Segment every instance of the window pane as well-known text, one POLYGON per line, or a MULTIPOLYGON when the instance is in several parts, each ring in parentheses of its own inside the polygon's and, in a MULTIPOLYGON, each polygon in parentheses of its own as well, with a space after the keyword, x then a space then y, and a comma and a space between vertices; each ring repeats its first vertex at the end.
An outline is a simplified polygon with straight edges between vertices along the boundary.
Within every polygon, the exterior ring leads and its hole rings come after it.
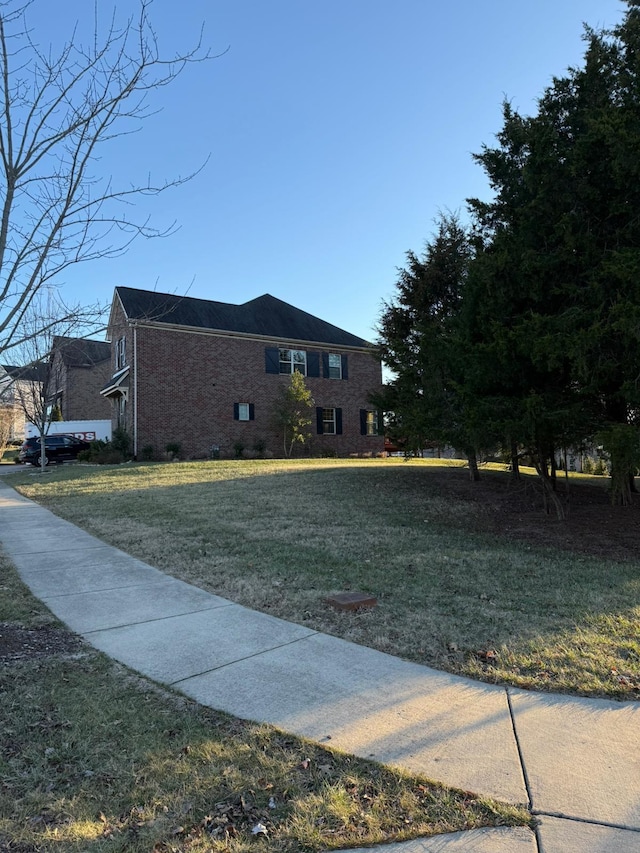
POLYGON ((238 419, 242 421, 249 421, 249 403, 238 403, 238 419))
POLYGON ((335 423, 335 409, 331 408, 323 408, 323 434, 335 434, 336 430, 335 423))
POLYGON ((280 373, 292 373, 292 362, 291 351, 287 349, 280 349, 279 351, 280 373))
POLYGON ((306 352, 302 351, 285 349, 279 349, 280 373, 292 373, 294 370, 306 376, 306 352))
POLYGON ((329 378, 341 379, 341 356, 338 354, 330 353, 328 357, 329 373, 329 378))

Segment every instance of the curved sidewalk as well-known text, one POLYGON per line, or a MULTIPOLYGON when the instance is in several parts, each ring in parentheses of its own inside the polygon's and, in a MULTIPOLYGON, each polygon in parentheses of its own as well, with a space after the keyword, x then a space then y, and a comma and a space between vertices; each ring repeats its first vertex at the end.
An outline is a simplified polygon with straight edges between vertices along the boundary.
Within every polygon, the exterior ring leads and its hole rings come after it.
POLYGON ((449 785, 506 801, 526 804, 540 821, 537 836, 525 829, 482 830, 388 846, 384 850, 408 853, 458 853, 463 851, 525 853, 638 853, 640 849, 640 704, 541 694, 483 684, 439 672, 248 609, 179 581, 104 543, 21 496, 0 480, 0 543, 29 587, 60 619, 98 649, 147 676, 174 687, 199 702, 240 717, 268 723, 338 749, 424 775, 449 785))

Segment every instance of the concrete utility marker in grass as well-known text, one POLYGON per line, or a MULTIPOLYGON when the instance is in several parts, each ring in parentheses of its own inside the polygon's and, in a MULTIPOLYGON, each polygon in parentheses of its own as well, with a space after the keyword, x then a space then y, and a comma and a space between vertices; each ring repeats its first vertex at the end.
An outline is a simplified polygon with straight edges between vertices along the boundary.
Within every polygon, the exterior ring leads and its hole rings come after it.
MULTIPOLYGON (((546 853, 576 853, 591 849, 630 853, 640 848, 640 764, 638 760, 640 705, 530 693, 479 683, 442 673, 248 609, 175 579, 111 547, 0 485, 0 542, 30 588, 60 618, 100 650, 153 679, 173 686, 199 702, 243 718, 262 721, 330 746, 510 803, 525 803, 540 820, 536 838, 528 835, 525 843, 546 853)), ((511 849, 495 845, 477 850, 517 849, 513 836, 511 849)))

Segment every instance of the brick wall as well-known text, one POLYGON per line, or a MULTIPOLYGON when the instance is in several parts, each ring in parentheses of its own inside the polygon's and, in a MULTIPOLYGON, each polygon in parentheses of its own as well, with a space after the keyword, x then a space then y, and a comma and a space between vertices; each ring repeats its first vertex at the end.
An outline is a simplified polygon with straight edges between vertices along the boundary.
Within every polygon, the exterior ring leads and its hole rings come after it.
POLYGON ((86 420, 107 419, 111 418, 112 408, 111 403, 100 395, 100 390, 106 383, 112 374, 111 367, 111 362, 107 360, 91 367, 67 367, 62 402, 62 412, 64 420, 86 420))
MULTIPOLYGON (((265 367, 265 346, 277 347, 278 343, 140 326, 137 330, 137 383, 134 389, 133 368, 128 409, 128 426, 133 435, 134 395, 137 389, 138 456, 145 446, 153 446, 157 453, 163 453, 168 442, 180 442, 184 457, 207 457, 213 444, 219 446, 223 456, 233 455, 236 442, 250 449, 257 442, 265 442, 267 449, 277 456, 283 455, 283 438, 272 426, 273 410, 281 388, 289 382, 289 375, 267 374, 265 367), (234 420, 234 403, 253 403, 255 419, 247 422, 234 420)), ((306 382, 317 406, 342 409, 342 435, 316 435, 316 409, 311 412, 311 440, 301 452, 316 454, 376 453, 383 450, 382 436, 360 436, 360 409, 372 409, 366 396, 381 385, 381 366, 369 353, 325 347, 326 352, 346 354, 348 358, 348 380, 306 377, 306 382)), ((133 360, 133 329, 127 329, 127 349, 129 365, 133 360)), ((121 333, 115 325, 112 332, 113 344, 121 333)), ((307 352, 322 352, 320 348, 308 345, 307 352)))

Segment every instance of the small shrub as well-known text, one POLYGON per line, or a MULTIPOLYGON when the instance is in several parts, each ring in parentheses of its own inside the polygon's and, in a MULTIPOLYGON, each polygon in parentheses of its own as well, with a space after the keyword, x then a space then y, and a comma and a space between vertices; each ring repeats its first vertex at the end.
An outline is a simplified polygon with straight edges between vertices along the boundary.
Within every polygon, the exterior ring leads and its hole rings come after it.
POLYGON ((141 451, 141 457, 143 461, 150 461, 154 459, 155 454, 155 450, 154 446, 149 444, 144 446, 141 451))
POLYGON ((599 458, 593 467, 593 474, 597 476, 608 476, 609 474, 608 468, 606 464, 602 458, 599 458))
POLYGON ((113 431, 111 443, 111 447, 114 451, 118 451, 125 460, 131 457, 131 439, 126 429, 119 427, 113 431))
POLYGON ((113 464, 120 464, 125 461, 125 459, 120 451, 108 446, 98 453, 92 460, 98 464, 102 465, 113 464))
POLYGON ((90 449, 82 451, 78 454, 78 461, 87 462, 100 465, 111 464, 120 464, 126 460, 120 450, 114 448, 111 443, 100 440, 92 441, 90 449))
POLYGON ((178 459, 180 456, 182 448, 180 442, 170 442, 166 445, 165 449, 170 459, 178 459))
POLYGON ((320 452, 320 458, 337 458, 338 455, 336 450, 331 448, 323 448, 320 452))
POLYGON ((266 441, 263 439, 259 439, 253 444, 253 449, 259 457, 263 457, 266 450, 266 441))
POLYGON ((257 452, 253 449, 246 448, 242 450, 241 457, 245 459, 254 459, 258 456, 257 452))
POLYGON ((241 441, 236 441, 233 446, 234 453, 236 458, 242 458, 243 452, 245 450, 245 446, 241 441))

